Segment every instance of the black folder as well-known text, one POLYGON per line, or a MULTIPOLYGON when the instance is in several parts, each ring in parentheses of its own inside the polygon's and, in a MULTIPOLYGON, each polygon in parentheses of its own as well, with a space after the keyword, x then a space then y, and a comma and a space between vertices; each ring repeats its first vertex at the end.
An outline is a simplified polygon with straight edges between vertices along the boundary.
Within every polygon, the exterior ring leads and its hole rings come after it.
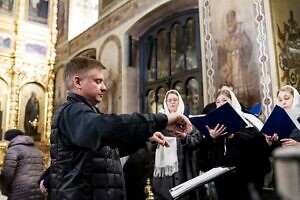
POLYGON ((169 191, 173 199, 175 199, 175 200, 187 194, 197 188, 207 183, 212 181, 218 177, 230 171, 235 169, 235 167, 215 167, 217 168, 212 168, 212 169, 200 175, 181 184, 170 189, 169 191))
POLYGON ((268 135, 272 135, 275 133, 277 133, 280 139, 287 138, 288 138, 298 123, 297 120, 293 120, 289 115, 284 109, 277 105, 276 105, 268 118, 265 123, 261 131, 263 133, 268 135))
POLYGON ((228 102, 220 107, 211 112, 206 115, 202 115, 190 116, 190 120, 193 125, 203 134, 204 134, 208 135, 209 133, 206 127, 207 124, 210 128, 214 128, 217 124, 224 124, 226 127, 226 131, 229 133, 234 133, 247 126, 246 122, 241 118, 241 117, 233 108, 228 102))

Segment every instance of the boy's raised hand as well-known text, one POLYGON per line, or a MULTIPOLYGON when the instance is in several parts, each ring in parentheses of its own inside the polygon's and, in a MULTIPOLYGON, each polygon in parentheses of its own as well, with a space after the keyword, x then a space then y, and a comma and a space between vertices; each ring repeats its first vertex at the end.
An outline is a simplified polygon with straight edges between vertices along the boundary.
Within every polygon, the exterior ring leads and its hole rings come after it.
POLYGON ((182 133, 189 134, 192 132, 192 125, 188 118, 182 114, 175 113, 171 113, 167 115, 168 117, 168 123, 167 127, 166 127, 169 132, 174 136, 178 136, 184 134, 182 133))

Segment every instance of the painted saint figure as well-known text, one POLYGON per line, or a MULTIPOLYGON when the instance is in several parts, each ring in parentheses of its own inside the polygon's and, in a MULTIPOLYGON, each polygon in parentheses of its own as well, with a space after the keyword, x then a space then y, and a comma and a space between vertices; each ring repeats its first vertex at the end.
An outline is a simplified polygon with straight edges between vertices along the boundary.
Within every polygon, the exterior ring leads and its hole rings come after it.
POLYGON ((249 99, 249 90, 247 78, 248 69, 248 65, 250 61, 252 54, 252 44, 250 39, 242 27, 242 22, 238 22, 236 15, 236 11, 233 10, 226 14, 226 22, 228 35, 224 39, 219 45, 218 50, 218 59, 219 61, 218 66, 221 71, 221 75, 224 81, 228 81, 232 83, 235 87, 235 93, 240 101, 247 106, 249 99))
POLYGON ((39 101, 36 96, 36 94, 35 92, 31 92, 31 96, 26 104, 25 110, 24 127, 26 135, 28 135, 32 136, 37 134, 38 125, 39 117, 39 101))

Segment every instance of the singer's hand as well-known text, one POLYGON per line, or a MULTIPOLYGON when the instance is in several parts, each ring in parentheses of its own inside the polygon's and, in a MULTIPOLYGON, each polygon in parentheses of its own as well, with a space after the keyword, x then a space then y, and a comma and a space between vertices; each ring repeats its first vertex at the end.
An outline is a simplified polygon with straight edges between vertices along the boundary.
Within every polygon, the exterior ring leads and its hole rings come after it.
POLYGON ((294 146, 300 146, 300 143, 294 140, 295 139, 288 138, 284 138, 286 139, 282 139, 279 141, 283 143, 281 143, 283 147, 294 146))
POLYGON ((272 145, 272 142, 280 140, 279 139, 278 134, 275 133, 271 136, 264 134, 266 139, 266 142, 269 144, 267 145, 272 145))
POLYGON ((44 185, 43 182, 44 184, 44 180, 41 180, 40 183, 39 187, 40 185, 40 189, 41 193, 44 193, 42 194, 47 193, 47 189, 44 185))
POLYGON ((208 127, 210 126, 206 126, 207 130, 208 128, 209 133, 212 138, 216 138, 224 135, 227 134, 226 129, 226 127, 222 124, 223 125, 218 124, 212 129, 208 127))

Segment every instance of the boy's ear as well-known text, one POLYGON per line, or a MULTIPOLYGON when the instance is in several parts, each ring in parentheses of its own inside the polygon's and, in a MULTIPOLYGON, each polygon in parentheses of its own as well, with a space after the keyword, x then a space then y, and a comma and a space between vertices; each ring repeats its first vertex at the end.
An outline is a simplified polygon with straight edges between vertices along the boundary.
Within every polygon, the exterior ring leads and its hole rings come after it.
POLYGON ((75 88, 81 88, 81 84, 80 77, 78 76, 74 76, 73 79, 73 84, 75 88))

